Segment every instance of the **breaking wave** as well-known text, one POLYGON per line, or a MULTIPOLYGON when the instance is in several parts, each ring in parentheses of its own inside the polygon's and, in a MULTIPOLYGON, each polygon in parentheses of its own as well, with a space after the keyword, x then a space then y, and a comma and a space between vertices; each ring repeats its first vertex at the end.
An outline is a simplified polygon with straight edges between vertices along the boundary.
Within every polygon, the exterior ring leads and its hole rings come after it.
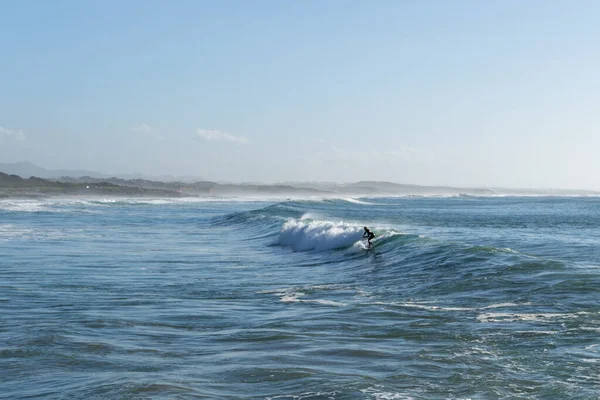
POLYGON ((319 251, 350 247, 362 239, 363 228, 359 226, 342 222, 299 220, 292 218, 283 224, 279 237, 278 244, 284 246, 289 246, 298 251, 317 250, 319 251))

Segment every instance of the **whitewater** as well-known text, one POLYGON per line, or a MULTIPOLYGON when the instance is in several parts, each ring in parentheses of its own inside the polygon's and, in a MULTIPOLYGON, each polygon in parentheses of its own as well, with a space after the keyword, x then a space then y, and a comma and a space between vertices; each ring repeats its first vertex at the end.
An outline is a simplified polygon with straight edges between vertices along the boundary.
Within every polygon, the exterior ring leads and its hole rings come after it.
POLYGON ((2 199, 0 203, 0 399, 450 399, 595 399, 600 397, 600 197, 509 197, 319 198, 188 198, 182 199, 92 198, 2 199), (362 237, 364 225, 376 234, 371 250, 362 237))

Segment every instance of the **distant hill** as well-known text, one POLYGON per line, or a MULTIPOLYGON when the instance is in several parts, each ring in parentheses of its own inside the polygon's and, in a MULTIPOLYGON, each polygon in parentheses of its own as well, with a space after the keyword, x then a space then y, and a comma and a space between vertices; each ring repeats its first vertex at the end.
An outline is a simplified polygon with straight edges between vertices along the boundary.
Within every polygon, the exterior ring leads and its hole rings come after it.
POLYGON ((487 196, 504 195, 527 196, 531 195, 554 196, 585 195, 599 196, 600 192, 585 190, 527 189, 483 188, 467 188, 443 186, 425 186, 378 181, 365 181, 341 184, 333 183, 303 182, 275 184, 247 183, 243 184, 210 182, 198 179, 193 181, 178 180, 174 177, 170 180, 144 179, 136 177, 132 179, 127 176, 114 177, 83 170, 47 170, 27 162, 10 164, 0 164, 0 197, 20 197, 58 195, 97 195, 170 197, 193 196, 221 196, 225 197, 236 196, 342 196, 367 196, 487 196))
POLYGON ((120 174, 112 175, 84 170, 67 170, 63 169, 55 170, 50 170, 36 165, 30 162, 7 163, 0 163, 0 172, 11 175, 17 175, 21 177, 27 178, 32 176, 47 179, 56 179, 66 177, 74 178, 87 177, 102 179, 112 178, 112 177, 124 179, 142 179, 166 182, 180 181, 185 182, 190 182, 204 180, 200 177, 194 176, 186 176, 180 177, 169 175, 163 175, 155 177, 138 174, 120 174))
POLYGON ((25 179, 15 174, 7 174, 0 172, 0 198, 34 198, 50 196, 117 196, 140 197, 182 197, 184 194, 174 191, 159 189, 150 189, 135 187, 120 186, 109 182, 97 182, 89 184, 85 183, 59 182, 37 177, 33 177, 25 179))
POLYGON ((29 162, 18 162, 16 163, 0 163, 0 172, 2 172, 11 175, 16 175, 27 178, 33 176, 46 179, 53 178, 57 178, 63 176, 71 176, 75 177, 84 176, 91 176, 100 178, 109 176, 94 172, 82 170, 49 170, 38 166, 29 162))
POLYGON ((330 195, 335 193, 312 188, 296 187, 284 185, 248 184, 221 184, 209 181, 183 182, 179 181, 167 182, 139 179, 101 178, 96 178, 86 176, 77 178, 63 177, 57 180, 62 183, 83 184, 96 184, 105 182, 123 187, 133 187, 145 189, 154 189, 171 191, 191 196, 229 196, 248 195, 252 196, 279 195, 298 195, 302 196, 321 195, 330 195))

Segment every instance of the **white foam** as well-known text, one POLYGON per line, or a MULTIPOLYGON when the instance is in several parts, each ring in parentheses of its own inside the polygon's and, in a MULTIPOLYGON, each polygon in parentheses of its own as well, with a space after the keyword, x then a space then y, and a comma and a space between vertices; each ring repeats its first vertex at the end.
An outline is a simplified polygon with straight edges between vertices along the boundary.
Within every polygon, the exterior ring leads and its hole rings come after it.
POLYGON ((358 241, 353 244, 353 248, 356 250, 360 250, 360 251, 369 249, 368 245, 366 242, 360 241, 358 241))
POLYGON ((42 201, 34 200, 0 200, 0 210, 22 212, 33 212, 48 211, 45 205, 42 201))
POLYGON ((293 292, 291 293, 287 293, 282 296, 280 300, 281 302, 290 303, 313 303, 330 306, 341 307, 346 306, 347 304, 330 300, 318 299, 299 299, 307 294, 300 292, 293 292))
POLYGON ((298 400, 318 398, 324 398, 331 399, 335 398, 337 392, 306 392, 299 395, 286 394, 273 396, 271 397, 266 397, 265 400, 288 399, 298 400))
POLYGON ((532 303, 527 302, 526 303, 522 303, 518 304, 514 303, 498 303, 478 308, 481 309, 489 309, 498 308, 511 307, 515 307, 525 305, 529 305, 532 303))
POLYGON ((366 395, 371 397, 376 400, 414 400, 414 398, 406 394, 395 392, 390 392, 380 389, 376 387, 372 387, 367 389, 361 389, 361 392, 366 395))
POLYGON ((429 311, 443 311, 447 312, 454 311, 474 311, 478 308, 458 307, 445 307, 433 305, 422 304, 426 302, 419 303, 405 302, 386 302, 376 301, 369 304, 378 305, 390 306, 399 307, 412 308, 421 309, 429 311))
POLYGON ((518 321, 527 322, 545 322, 557 319, 572 319, 583 314, 588 314, 585 312, 571 313, 573 314, 563 313, 481 313, 476 318, 478 322, 520 322, 518 321))
POLYGON ((316 299, 314 300, 302 300, 305 302, 310 302, 319 304, 324 305, 339 307, 343 307, 347 305, 346 303, 338 302, 330 300, 316 299))
POLYGON ((413 303, 405 303, 400 305, 404 307, 424 309, 430 311, 470 311, 474 310, 473 308, 463 307, 451 307, 433 306, 421 304, 413 303))
POLYGON ((267 289, 256 292, 262 294, 273 294, 281 296, 287 293, 291 293, 297 291, 304 291, 337 290, 354 290, 350 287, 345 287, 341 285, 337 284, 323 284, 319 285, 315 285, 292 287, 288 287, 271 289, 267 289))
POLYGON ((113 197, 76 196, 72 197, 56 197, 40 199, 4 199, 0 200, 0 210, 20 212, 69 212, 74 211, 69 207, 76 206, 79 213, 87 209, 120 204, 125 205, 170 205, 204 203, 226 203, 249 202, 256 202, 281 201, 281 199, 270 198, 240 197, 193 197, 171 198, 129 197, 113 197))
POLYGON ((319 251, 339 248, 350 247, 362 238, 363 230, 361 226, 341 222, 321 221, 306 221, 293 219, 289 219, 283 226, 280 233, 278 244, 291 247, 296 251, 319 250, 319 251))
POLYGON ((299 292, 292 293, 288 293, 283 295, 280 300, 282 302, 298 302, 302 301, 298 298, 305 295, 305 293, 299 292))
POLYGON ((350 198, 343 198, 343 200, 354 204, 367 205, 374 205, 376 204, 372 203, 354 198, 352 197, 348 197, 350 198))
MULTIPOLYGON (((412 308, 421 309, 429 311, 440 311, 444 312, 461 311, 474 311, 498 308, 515 307, 532 304, 530 303, 523 303, 519 304, 513 303, 499 303, 481 307, 447 307, 435 305, 425 301, 419 302, 383 302, 378 301, 370 303, 376 305, 388 305, 398 307, 412 308)), ((489 313, 485 315, 491 315, 494 313, 489 313)))
POLYGON ((321 285, 317 285, 292 288, 283 288, 264 290, 257 292, 261 294, 273 294, 279 297, 281 302, 288 303, 312 303, 329 306, 342 307, 347 306, 347 303, 324 299, 307 299, 303 297, 308 295, 304 292, 320 291, 351 290, 353 288, 346 288, 336 284, 325 284, 321 285))

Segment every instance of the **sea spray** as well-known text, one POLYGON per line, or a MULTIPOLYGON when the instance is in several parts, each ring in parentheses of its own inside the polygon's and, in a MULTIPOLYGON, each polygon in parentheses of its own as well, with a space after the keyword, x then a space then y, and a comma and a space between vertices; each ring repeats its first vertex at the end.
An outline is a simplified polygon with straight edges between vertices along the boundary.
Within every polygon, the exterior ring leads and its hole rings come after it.
POLYGON ((362 238, 363 228, 359 226, 342 222, 322 221, 299 220, 292 218, 283 224, 280 234, 278 244, 291 247, 297 251, 302 251, 315 250, 319 251, 350 247, 362 238))

